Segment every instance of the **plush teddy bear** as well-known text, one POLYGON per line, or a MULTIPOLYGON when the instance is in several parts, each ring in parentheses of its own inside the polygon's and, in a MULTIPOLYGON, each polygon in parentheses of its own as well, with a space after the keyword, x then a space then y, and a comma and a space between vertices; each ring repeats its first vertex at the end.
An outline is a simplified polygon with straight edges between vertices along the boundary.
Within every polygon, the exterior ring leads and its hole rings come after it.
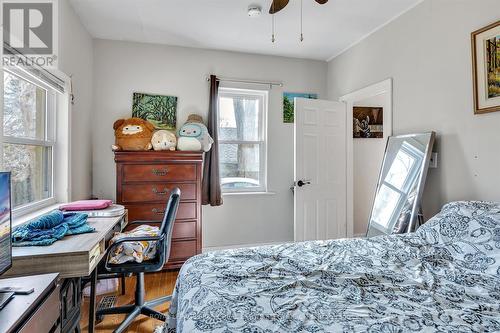
POLYGON ((114 151, 121 150, 128 150, 132 151, 149 150, 152 148, 151 139, 155 128, 153 124, 148 121, 138 118, 130 118, 126 119, 120 119, 116 121, 113 126, 115 133, 115 144, 111 146, 114 151))
POLYGON ((153 135, 151 142, 155 151, 165 150, 169 150, 174 151, 176 147, 177 139, 174 133, 171 132, 166 130, 157 130, 153 135))
POLYGON ((210 136, 206 127, 203 123, 201 116, 190 114, 185 124, 178 130, 178 134, 177 149, 183 151, 204 151, 206 152, 210 150, 213 142, 214 142, 210 136))

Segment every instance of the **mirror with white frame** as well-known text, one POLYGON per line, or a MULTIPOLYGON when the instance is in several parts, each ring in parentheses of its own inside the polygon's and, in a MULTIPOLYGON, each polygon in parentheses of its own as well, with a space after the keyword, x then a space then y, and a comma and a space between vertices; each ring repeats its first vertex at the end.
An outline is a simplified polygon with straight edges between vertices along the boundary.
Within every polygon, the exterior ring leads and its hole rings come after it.
POLYGON ((425 181, 435 138, 435 132, 394 136, 389 137, 387 143, 378 183, 374 202, 368 225, 367 238, 379 235, 411 232, 415 230, 417 223, 425 181))

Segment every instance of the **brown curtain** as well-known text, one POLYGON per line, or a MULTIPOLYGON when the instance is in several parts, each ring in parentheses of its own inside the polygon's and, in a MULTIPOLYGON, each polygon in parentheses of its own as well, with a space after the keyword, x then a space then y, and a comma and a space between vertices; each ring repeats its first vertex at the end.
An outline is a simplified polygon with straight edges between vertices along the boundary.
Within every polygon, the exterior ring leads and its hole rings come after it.
POLYGON ((215 75, 210 75, 210 94, 209 101, 208 124, 208 131, 214 141, 211 150, 205 153, 202 186, 202 204, 204 205, 219 206, 223 204, 221 187, 220 183, 219 166, 219 157, 218 134, 217 130, 218 126, 217 120, 218 118, 218 93, 219 83, 215 75))

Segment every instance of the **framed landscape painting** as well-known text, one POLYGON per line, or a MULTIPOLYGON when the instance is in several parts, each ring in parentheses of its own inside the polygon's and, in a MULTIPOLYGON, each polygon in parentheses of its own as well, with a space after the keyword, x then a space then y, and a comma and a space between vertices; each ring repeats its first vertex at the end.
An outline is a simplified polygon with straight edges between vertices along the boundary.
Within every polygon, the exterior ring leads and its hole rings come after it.
POLYGON ((309 93, 292 93, 284 92, 283 95, 283 122, 286 123, 294 123, 294 99, 295 97, 299 98, 316 99, 318 98, 317 94, 309 93))
POLYGON ((474 91, 474 108, 476 114, 491 112, 500 111, 500 20, 486 27, 472 33, 472 47, 473 69, 474 91))
POLYGON ((142 93, 133 93, 132 116, 147 120, 154 124, 157 129, 175 130, 177 117, 177 97, 142 93))

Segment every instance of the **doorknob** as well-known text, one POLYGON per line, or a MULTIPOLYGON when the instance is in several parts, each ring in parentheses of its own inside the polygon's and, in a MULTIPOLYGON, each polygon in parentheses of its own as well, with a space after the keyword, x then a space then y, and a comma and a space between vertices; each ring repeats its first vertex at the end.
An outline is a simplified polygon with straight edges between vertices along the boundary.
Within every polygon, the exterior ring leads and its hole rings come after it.
POLYGON ((297 186, 302 187, 302 186, 311 184, 310 180, 298 180, 297 182, 297 186))

